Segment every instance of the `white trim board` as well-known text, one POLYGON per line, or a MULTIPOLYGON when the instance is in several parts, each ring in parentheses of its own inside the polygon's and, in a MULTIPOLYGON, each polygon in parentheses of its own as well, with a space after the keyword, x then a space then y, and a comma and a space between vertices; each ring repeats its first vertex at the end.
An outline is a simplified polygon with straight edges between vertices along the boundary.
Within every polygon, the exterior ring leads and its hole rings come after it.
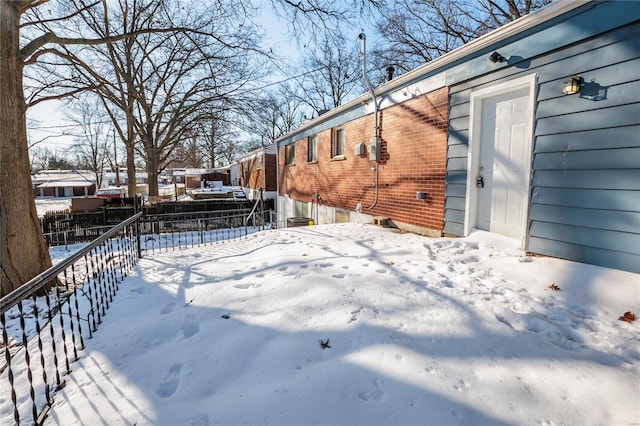
MULTIPOLYGON (((534 73, 515 79, 506 81, 487 87, 472 91, 470 98, 469 129, 466 190, 465 207, 464 236, 468 236, 476 225, 478 192, 475 182, 475 171, 478 167, 478 159, 480 152, 480 144, 482 108, 482 101, 490 97, 525 88, 529 88, 529 109, 530 113, 529 124, 530 133, 527 142, 529 146, 526 150, 527 156, 525 160, 529 165, 525 179, 529 184, 530 190, 533 140, 533 134, 535 111, 535 98, 538 75, 534 73)), ((526 206, 523 210, 523 217, 521 233, 521 248, 524 249, 526 238, 526 230, 528 219, 530 199, 530 195, 526 197, 526 206)))

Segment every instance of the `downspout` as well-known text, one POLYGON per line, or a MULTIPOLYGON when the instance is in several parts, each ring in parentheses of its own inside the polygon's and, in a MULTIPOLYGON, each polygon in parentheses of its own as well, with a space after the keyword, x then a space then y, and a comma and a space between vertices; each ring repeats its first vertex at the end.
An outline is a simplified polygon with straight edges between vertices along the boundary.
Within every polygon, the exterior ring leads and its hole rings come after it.
MULTIPOLYGON (((362 68, 363 78, 371 96, 374 108, 374 136, 376 139, 376 143, 379 143, 378 107, 378 106, 373 88, 367 75, 366 64, 366 37, 364 33, 360 33, 358 37, 362 42, 362 49, 360 53, 362 64, 362 68)), ((378 204, 379 180, 378 165, 377 163, 378 159, 376 156, 375 164, 373 168, 375 172, 375 196, 373 204, 367 209, 371 210, 378 204)))

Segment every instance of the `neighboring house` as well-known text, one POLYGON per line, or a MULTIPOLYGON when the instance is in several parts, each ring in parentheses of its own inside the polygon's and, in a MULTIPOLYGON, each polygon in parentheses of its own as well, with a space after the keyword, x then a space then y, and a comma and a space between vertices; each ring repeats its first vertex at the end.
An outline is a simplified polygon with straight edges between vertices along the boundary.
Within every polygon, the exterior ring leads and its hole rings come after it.
POLYGON ((229 178, 227 174, 213 169, 194 169, 188 168, 184 170, 184 181, 186 188, 192 189, 204 187, 206 181, 218 181, 223 183, 223 185, 229 185, 229 178))
POLYGON ((84 170, 44 170, 32 175, 32 185, 35 196, 48 197, 63 197, 84 196, 93 195, 96 190, 96 181, 94 172, 84 170))
MULTIPOLYGON (((108 169, 103 171, 102 176, 102 188, 118 186, 116 181, 119 181, 120 186, 128 186, 128 176, 126 168, 119 168, 117 175, 115 170, 108 169)), ((135 174, 136 180, 136 185, 144 185, 148 183, 148 172, 141 170, 136 170, 135 174)))
POLYGON ((513 22, 377 88, 379 139, 375 138, 373 101, 368 93, 311 121, 277 140, 279 173, 278 222, 297 216, 313 217, 318 223, 348 221, 390 222, 401 228, 428 235, 467 236, 475 228, 519 239, 525 251, 626 270, 640 273, 640 2, 563 0, 513 22))
POLYGON ((237 184, 247 190, 247 195, 250 200, 254 200, 259 199, 261 189, 263 199, 275 199, 277 195, 277 148, 275 143, 268 146, 256 149, 241 157, 236 160, 238 167, 237 169, 231 168, 231 172, 239 173, 235 176, 232 174, 231 179, 233 185, 234 183, 234 176, 237 180, 237 184))
POLYGON ((223 185, 230 185, 230 182, 228 170, 223 168, 219 169, 193 168, 175 168, 167 172, 163 172, 159 178, 159 183, 164 185, 172 183, 184 184, 187 189, 194 189, 204 187, 206 182, 222 182, 223 185))

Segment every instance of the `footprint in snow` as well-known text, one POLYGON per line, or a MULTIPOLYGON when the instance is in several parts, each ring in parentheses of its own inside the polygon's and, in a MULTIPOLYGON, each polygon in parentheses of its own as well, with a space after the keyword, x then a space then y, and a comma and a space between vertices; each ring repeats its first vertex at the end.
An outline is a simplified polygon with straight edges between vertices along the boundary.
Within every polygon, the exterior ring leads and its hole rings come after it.
POLYGON ((197 320, 194 315, 190 314, 185 317, 182 326, 183 334, 184 338, 188 339, 198 333, 200 326, 197 320))
POLYGON ((208 415, 204 414, 201 414, 191 419, 191 426, 209 426, 212 424, 210 419, 209 419, 208 415))
POLYGON ((175 302, 171 302, 166 305, 161 309, 160 314, 162 314, 164 315, 172 312, 174 309, 176 305, 176 303, 175 302))
POLYGON ((465 390, 471 386, 466 382, 464 380, 460 379, 453 387, 456 391, 461 392, 465 390))
POLYGON ((168 371, 165 376, 160 383, 156 391, 157 395, 162 398, 168 398, 172 396, 176 391, 179 385, 182 366, 182 364, 178 363, 170 367, 168 371))
POLYGON ((384 390, 384 382, 380 379, 375 379, 373 382, 375 388, 373 391, 369 392, 364 391, 359 393, 358 397, 365 402, 383 402, 386 397, 386 393, 384 390))
POLYGON ((234 288, 245 290, 253 288, 259 288, 263 285, 259 284, 254 284, 248 283, 250 284, 239 284, 234 286, 234 288))

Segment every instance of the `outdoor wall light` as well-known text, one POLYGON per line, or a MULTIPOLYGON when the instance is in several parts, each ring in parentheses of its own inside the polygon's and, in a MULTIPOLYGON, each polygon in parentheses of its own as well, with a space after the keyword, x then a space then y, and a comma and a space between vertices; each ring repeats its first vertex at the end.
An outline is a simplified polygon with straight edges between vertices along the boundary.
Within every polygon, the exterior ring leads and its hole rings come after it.
POLYGON ((489 60, 494 63, 503 62, 507 59, 504 59, 506 58, 496 51, 495 51, 489 56, 489 60))
POLYGON ((567 78, 563 83, 563 87, 562 92, 564 95, 568 95, 577 93, 580 89, 580 87, 582 80, 581 76, 572 75, 567 78))

